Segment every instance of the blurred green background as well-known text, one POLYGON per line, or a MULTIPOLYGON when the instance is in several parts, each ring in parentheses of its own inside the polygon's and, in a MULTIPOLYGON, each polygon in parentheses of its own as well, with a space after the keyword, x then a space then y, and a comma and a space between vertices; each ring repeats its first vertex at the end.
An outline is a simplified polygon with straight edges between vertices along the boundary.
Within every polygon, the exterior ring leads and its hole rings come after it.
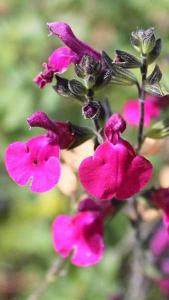
MULTIPOLYGON (((134 53, 129 42, 130 32, 138 28, 156 27, 157 34, 163 38, 163 45, 161 57, 159 62, 164 72, 164 79, 166 83, 168 79, 169 59, 169 0, 150 1, 144 0, 120 0, 116 1, 110 0, 29 0, 1 0, 0 5, 0 133, 1 146, 0 151, 0 254, 0 299, 15 299, 20 300, 25 299, 44 277, 46 272, 56 255, 52 247, 50 233, 50 226, 54 217, 58 214, 69 210, 71 200, 58 189, 43 195, 33 195, 28 191, 28 187, 20 188, 12 182, 5 171, 3 157, 6 146, 16 140, 23 140, 41 131, 35 130, 29 131, 25 120, 34 110, 44 110, 52 117, 56 119, 68 119, 77 124, 84 123, 81 117, 80 108, 76 102, 70 101, 58 96, 49 85, 41 91, 31 80, 41 69, 42 64, 53 50, 60 46, 60 41, 54 37, 48 37, 46 22, 57 21, 64 21, 70 24, 77 36, 91 44, 100 51, 104 49, 113 57, 115 49, 128 50, 134 53)), ((68 275, 65 274, 43 294, 42 300, 94 300, 111 299, 111 295, 119 290, 124 291, 123 279, 120 273, 120 258, 117 253, 113 251, 113 247, 121 237, 125 236, 129 224, 123 214, 119 214, 108 226, 106 237, 107 250, 103 260, 99 265, 85 269, 80 269, 70 266, 68 268, 68 275)), ((113 109, 121 110, 123 103, 126 99, 138 97, 135 88, 113 87, 109 92, 109 96, 113 109)), ((150 299, 158 300, 158 293, 150 299)), ((107 95, 103 90, 100 97, 107 95)), ((69 77, 73 73, 69 72, 69 77)), ((169 163, 166 158, 165 163, 169 163)), ((153 158, 155 162, 157 158, 153 158)))

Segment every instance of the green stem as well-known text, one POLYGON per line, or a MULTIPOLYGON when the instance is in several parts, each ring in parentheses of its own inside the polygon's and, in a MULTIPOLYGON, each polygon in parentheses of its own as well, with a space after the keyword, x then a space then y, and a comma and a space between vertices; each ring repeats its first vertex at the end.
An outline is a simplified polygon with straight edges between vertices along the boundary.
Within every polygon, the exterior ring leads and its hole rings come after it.
POLYGON ((137 152, 139 152, 141 148, 143 141, 144 122, 145 114, 145 86, 147 74, 147 68, 146 57, 142 56, 142 65, 140 70, 141 72, 141 85, 138 89, 139 93, 140 113, 139 127, 138 132, 138 139, 137 152))
POLYGON ((66 260, 62 258, 60 258, 53 262, 53 263, 47 272, 44 280, 37 288, 28 298, 28 300, 36 300, 40 299, 42 295, 43 295, 50 285, 51 283, 55 281, 58 276, 59 278, 60 273, 62 272, 65 267, 66 260))

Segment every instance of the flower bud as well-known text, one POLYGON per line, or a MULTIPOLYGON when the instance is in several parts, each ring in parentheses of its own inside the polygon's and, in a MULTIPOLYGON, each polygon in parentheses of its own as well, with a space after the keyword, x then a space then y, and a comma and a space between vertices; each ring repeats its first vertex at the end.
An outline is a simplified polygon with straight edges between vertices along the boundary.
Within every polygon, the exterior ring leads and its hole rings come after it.
POLYGON ((89 119, 95 119, 99 117, 101 110, 101 106, 99 102, 95 101, 90 101, 92 102, 85 103, 83 107, 82 108, 82 113, 84 117, 84 118, 89 119))
POLYGON ((92 88, 95 84, 98 76, 99 76, 101 69, 101 62, 96 60, 94 57, 88 55, 84 55, 81 60, 79 64, 76 64, 75 69, 77 76, 84 79, 86 86, 88 89, 92 88))
MULTIPOLYGON (((113 62, 109 56, 103 50, 102 55, 102 63, 104 67, 105 74, 104 75, 104 80, 108 82, 106 83, 112 83, 120 85, 132 85, 137 83, 137 80, 134 74, 128 70, 124 68, 117 63, 113 62)), ((97 83, 98 85, 98 82, 97 83)))
POLYGON ((131 42, 133 46, 135 49, 143 54, 147 54, 151 52, 155 45, 156 41, 156 39, 154 33, 154 28, 150 28, 146 30, 138 30, 134 32, 131 33, 131 42))
POLYGON ((64 97, 67 97, 74 98, 80 101, 81 102, 83 102, 85 97, 84 97, 86 90, 86 89, 79 81, 75 80, 74 79, 69 81, 68 79, 60 77, 56 75, 57 82, 55 86, 53 86, 54 90, 60 95, 64 97))
POLYGON ((97 75, 99 72, 101 68, 101 64, 93 57, 88 55, 84 55, 81 60, 79 64, 75 67, 76 74, 80 77, 85 78, 85 76, 90 75, 97 75))
POLYGON ((114 137, 114 136, 118 135, 118 137, 120 133, 124 132, 124 131, 126 128, 126 123, 122 116, 120 114, 116 113, 114 113, 108 120, 106 123, 104 130, 105 135, 106 137, 109 141, 113 141, 114 137))
POLYGON ((141 66, 141 62, 134 56, 124 51, 118 50, 116 50, 116 54, 115 61, 113 61, 121 66, 121 67, 126 68, 139 68, 141 66))

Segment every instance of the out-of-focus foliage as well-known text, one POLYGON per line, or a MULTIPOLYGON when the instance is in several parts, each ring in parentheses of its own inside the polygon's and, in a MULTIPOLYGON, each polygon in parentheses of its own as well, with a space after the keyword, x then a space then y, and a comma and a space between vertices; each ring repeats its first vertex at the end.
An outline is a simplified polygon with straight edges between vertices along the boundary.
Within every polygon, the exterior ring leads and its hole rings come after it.
MULTIPOLYGON (((25 139, 40 131, 34 129, 30 132, 26 123, 26 117, 36 110, 44 110, 52 117, 56 119, 68 119, 77 124, 83 123, 79 105, 75 102, 59 97, 49 85, 43 90, 39 90, 32 81, 33 77, 41 70, 41 65, 52 51, 61 44, 56 37, 48 37, 46 22, 60 20, 69 23, 75 32, 81 39, 85 40, 101 51, 105 49, 110 56, 114 56, 114 49, 120 49, 134 53, 129 42, 130 32, 138 28, 154 26, 157 30, 157 35, 161 36, 163 41, 162 53, 159 64, 162 71, 165 84, 169 87, 169 4, 168 0, 149 1, 121 0, 116 1, 108 0, 85 0, 28 0, 1 0, 0 7, 0 89, 1 93, 0 106, 0 138, 1 142, 0 153, 1 164, 0 179, 0 299, 14 299, 21 300, 25 298, 38 283, 45 273, 52 261, 57 256, 53 251, 50 234, 50 228, 53 218, 58 214, 67 211, 74 206, 71 192, 64 195, 64 188, 58 189, 42 195, 33 195, 29 193, 28 188, 19 188, 10 180, 6 173, 3 162, 3 153, 7 144, 19 139, 25 139)), ((43 296, 41 300, 90 300, 96 299, 100 300, 107 299, 115 292, 120 289, 124 290, 123 276, 120 272, 121 259, 114 247, 121 237, 125 236, 129 225, 124 215, 120 214, 109 224, 109 229, 106 238, 107 250, 103 260, 98 266, 85 269, 80 269, 69 266, 68 271, 69 275, 64 274, 43 296)), ((121 110, 125 100, 137 97, 137 91, 133 88, 117 86, 110 89, 109 94, 113 110, 121 110)), ((159 163, 169 165, 169 160, 166 154, 163 160, 156 155, 152 159, 157 170, 159 163)), ((136 129, 129 130, 129 136, 134 140, 136 136, 136 129)), ((150 299, 158 300, 159 295, 152 290, 150 299)), ((101 93, 101 97, 105 97, 105 89, 101 93)), ((70 181, 69 173, 65 181, 70 181)), ((71 70, 67 76, 71 76, 71 70)))

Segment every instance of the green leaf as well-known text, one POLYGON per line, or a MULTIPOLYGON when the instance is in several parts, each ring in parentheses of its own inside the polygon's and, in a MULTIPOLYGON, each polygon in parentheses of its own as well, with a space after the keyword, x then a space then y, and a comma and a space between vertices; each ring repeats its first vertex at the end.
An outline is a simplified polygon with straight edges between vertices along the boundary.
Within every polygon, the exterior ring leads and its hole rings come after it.
POLYGON ((150 128, 147 132, 145 136, 148 137, 156 139, 166 138, 165 137, 169 136, 169 118, 166 119, 162 120, 160 120, 160 121, 156 123, 152 126, 150 128))

